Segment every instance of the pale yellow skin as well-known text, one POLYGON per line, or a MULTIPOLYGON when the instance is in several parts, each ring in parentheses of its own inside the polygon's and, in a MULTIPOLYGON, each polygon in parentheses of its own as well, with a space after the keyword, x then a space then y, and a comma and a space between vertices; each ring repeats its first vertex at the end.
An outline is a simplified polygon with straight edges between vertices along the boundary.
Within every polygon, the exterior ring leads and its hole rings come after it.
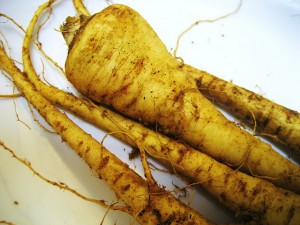
POLYGON ((157 127, 165 133, 181 139, 192 146, 220 160, 237 167, 241 166, 257 176, 263 176, 273 182, 300 193, 300 168, 277 153, 267 144, 261 141, 244 131, 228 120, 217 110, 213 104, 200 94, 192 76, 186 73, 181 64, 172 57, 150 26, 134 11, 122 5, 114 5, 93 16, 75 38, 71 44, 66 63, 66 73, 67 77, 81 93, 98 102, 102 102, 135 119, 157 127))

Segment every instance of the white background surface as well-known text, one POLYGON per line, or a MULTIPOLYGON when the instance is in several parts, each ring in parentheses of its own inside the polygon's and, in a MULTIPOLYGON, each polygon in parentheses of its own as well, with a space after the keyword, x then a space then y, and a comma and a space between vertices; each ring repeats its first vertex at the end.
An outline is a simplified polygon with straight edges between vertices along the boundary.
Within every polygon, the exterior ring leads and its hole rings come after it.
MULTIPOLYGON (((244 0, 239 12, 217 22, 199 24, 183 37, 178 53, 187 63, 261 94, 289 108, 300 111, 300 0, 244 0)), ((104 183, 96 178, 85 164, 58 136, 47 133, 34 122, 25 100, 21 98, 15 100, 16 110, 12 99, 0 98, 0 139, 20 156, 29 161, 36 170, 49 179, 65 183, 86 196, 109 201, 114 200, 114 195, 104 183), (21 120, 31 128, 29 128, 17 120, 16 112, 21 120)), ((85 224, 90 225, 99 224, 106 210, 84 201, 41 180, 13 158, 0 147, 0 220, 7 220, 19 225, 56 224, 85 224)), ((171 52, 175 46, 178 35, 192 23, 200 19, 212 19, 233 11, 240 2, 236 0, 167 0, 163 1, 153 0, 134 0, 130 1, 112 1, 116 3, 124 3, 138 11, 151 25, 171 52)), ((67 48, 61 35, 57 30, 67 16, 75 15, 75 11, 70 0, 60 0, 53 6, 53 15, 40 34, 40 39, 46 52, 63 67, 67 52, 67 48)), ((199 188, 195 188, 191 206, 212 220, 219 223, 233 221, 233 215, 199 188)), ((0 0, 0 12, 9 15, 26 28, 34 12, 43 1, 39 0, 0 0)), ((21 62, 21 49, 23 33, 5 19, 0 18, 0 31, 7 38, 14 59, 21 62)), ((67 90, 71 90, 64 77, 43 58, 39 52, 34 51, 34 61, 38 74, 42 72, 42 59, 45 66, 45 75, 48 81, 54 85, 67 90)), ((122 159, 127 161, 130 148, 109 136, 105 141, 105 145, 122 159)), ((103 224, 129 224, 130 217, 121 212, 110 212, 103 224)), ((157 172, 155 178, 170 189, 175 187, 171 184, 183 185, 180 180, 169 175, 157 172)), ((102 0, 86 0, 87 7, 93 14, 107 6, 107 2, 102 0)), ((100 141, 104 133, 72 116, 70 117, 100 141)), ((13 84, 0 74, 0 94, 13 94, 13 84)), ((139 160, 128 162, 139 174, 143 174, 139 160)))

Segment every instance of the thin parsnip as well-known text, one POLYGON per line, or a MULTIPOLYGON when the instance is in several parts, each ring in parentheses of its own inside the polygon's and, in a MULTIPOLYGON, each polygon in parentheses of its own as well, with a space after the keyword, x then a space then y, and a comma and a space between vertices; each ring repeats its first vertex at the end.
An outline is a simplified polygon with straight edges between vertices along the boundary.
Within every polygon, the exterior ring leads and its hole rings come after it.
MULTIPOLYGON (((13 63, 6 55, 2 46, 0 49, 0 58, 1 68, 5 69, 12 77, 15 85, 24 95, 27 100, 32 104, 46 121, 50 125, 61 135, 63 140, 73 148, 86 162, 95 173, 109 185, 116 194, 118 198, 122 200, 127 206, 126 211, 132 215, 136 220, 142 224, 213 224, 201 216, 195 211, 188 207, 173 196, 156 185, 149 187, 148 183, 132 170, 124 163, 106 149, 98 142, 74 123, 63 113, 58 110, 38 92, 28 80, 25 74, 20 72, 18 68, 13 63)), ((43 7, 48 6, 48 3, 42 6, 43 7)))
POLYGON ((195 79, 200 92, 209 98, 221 104, 229 109, 240 118, 253 127, 257 128, 257 132, 270 137, 288 146, 292 149, 298 151, 300 150, 300 114, 296 111, 287 108, 275 103, 268 99, 260 95, 227 81, 223 80, 204 71, 199 70, 189 65, 183 65, 183 69, 195 79))
MULTIPOLYGON (((157 127, 166 134, 174 136, 221 161, 236 167, 241 167, 256 176, 263 177, 277 184, 300 193, 300 171, 299 167, 283 157, 272 149, 271 146, 259 140, 241 129, 222 115, 213 104, 200 94, 193 78, 182 69, 182 65, 169 54, 166 48, 149 25, 137 12, 123 5, 112 5, 90 18, 76 34, 69 47, 69 51, 65 67, 67 77, 79 92, 96 101, 113 107, 117 110, 135 119, 157 127)), ((66 25, 63 30, 67 30, 66 25)))
MULTIPOLYGON (((53 87, 45 85, 38 80, 32 69, 27 70, 28 77, 35 78, 34 82, 41 94, 50 98, 52 102, 57 103, 70 110, 89 121, 117 135, 122 139, 137 147, 136 142, 140 142, 143 147, 152 155, 170 164, 175 168, 193 179, 198 183, 202 183, 205 188, 230 208, 241 214, 247 214, 265 224, 274 224, 273 217, 274 213, 278 214, 277 224, 284 224, 291 217, 291 224, 298 219, 299 214, 297 211, 299 203, 298 196, 277 188, 270 184, 255 178, 254 179, 237 171, 233 171, 227 167, 217 162, 206 155, 148 129, 137 123, 135 123, 102 107, 97 107, 90 103, 58 90, 53 87), (273 201, 273 193, 278 197, 276 201, 273 201), (296 211, 296 213, 291 213, 291 211, 296 211)), ((27 33, 26 44, 24 41, 25 49, 30 47, 31 31, 27 33)), ((30 61, 28 57, 24 57, 24 61, 30 61)), ((28 67, 32 68, 31 62, 28 67)))

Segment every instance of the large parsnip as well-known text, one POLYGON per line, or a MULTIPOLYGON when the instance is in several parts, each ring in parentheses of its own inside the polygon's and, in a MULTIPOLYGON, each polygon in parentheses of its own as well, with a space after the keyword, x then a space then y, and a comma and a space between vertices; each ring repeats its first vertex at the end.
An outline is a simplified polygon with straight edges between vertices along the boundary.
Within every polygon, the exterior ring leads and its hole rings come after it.
POLYGON ((90 18, 75 36, 71 43, 66 63, 66 73, 68 78, 80 92, 97 102, 104 103, 131 117, 151 125, 157 126, 165 133, 176 137, 221 161, 237 167, 241 166, 257 176, 262 176, 289 189, 300 191, 300 168, 281 156, 268 145, 250 135, 225 118, 207 99, 200 94, 193 78, 184 71, 180 63, 171 56, 156 34, 141 16, 133 10, 123 5, 113 5, 90 18))
POLYGON ((192 76, 187 75, 183 70, 180 63, 171 56, 156 34, 138 13, 123 5, 113 5, 90 18, 79 31, 71 43, 66 63, 66 73, 68 78, 81 93, 98 102, 104 103, 131 117, 149 124, 156 125, 165 133, 169 134, 181 139, 196 148, 214 157, 219 160, 238 167, 241 166, 257 176, 263 176, 280 185, 300 192, 300 168, 281 156, 268 145, 250 135, 225 118, 215 107, 212 103, 200 94, 192 76))

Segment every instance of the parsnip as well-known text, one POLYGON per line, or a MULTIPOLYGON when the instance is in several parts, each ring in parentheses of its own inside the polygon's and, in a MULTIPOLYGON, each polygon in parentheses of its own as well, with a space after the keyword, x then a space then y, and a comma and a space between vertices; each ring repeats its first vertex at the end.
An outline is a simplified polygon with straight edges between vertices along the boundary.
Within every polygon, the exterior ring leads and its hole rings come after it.
MULTIPOLYGON (((34 83, 42 94, 55 103, 57 103, 99 126, 118 135, 122 139, 134 145, 133 139, 138 142, 142 141, 143 147, 153 156, 157 157, 161 160, 171 164, 178 170, 202 184, 211 193, 219 199, 226 205, 240 214, 244 214, 249 215, 254 218, 265 224, 274 224, 273 217, 275 211, 278 214, 276 222, 282 224, 291 216, 291 221, 297 221, 299 215, 297 212, 299 201, 297 196, 276 188, 266 182, 254 179, 239 172, 232 171, 227 167, 215 161, 203 154, 175 141, 165 137, 153 131, 147 129, 141 125, 133 122, 114 113, 107 109, 93 105, 83 100, 80 100, 69 94, 60 91, 54 88, 43 84, 36 79, 34 83), (277 200, 273 201, 273 195, 277 195, 277 200), (291 210, 297 211, 292 217, 291 210), (127 135, 123 136, 124 131, 127 135)), ((33 81, 36 76, 33 71, 29 70, 28 75, 33 81)), ((32 35, 28 31, 26 40, 29 42, 32 35)), ((30 62, 29 58, 25 57, 26 61, 30 62)))
MULTIPOLYGON (((300 116, 298 112, 289 109, 274 102, 264 97, 232 83, 228 82, 206 72, 189 65, 183 63, 183 69, 195 79, 200 92, 210 99, 223 105, 230 109, 234 114, 256 129, 255 131, 262 135, 271 137, 272 139, 288 146, 292 149, 298 151, 300 150, 300 116)), ((87 9, 84 5, 81 0, 73 0, 75 6, 78 13, 85 16, 91 16, 87 9)), ((224 19, 227 15, 220 17, 224 19)))
POLYGON ((200 94, 193 78, 184 71, 181 66, 168 52, 163 44, 152 29, 141 17, 138 13, 123 5, 113 5, 92 17, 77 34, 71 43, 66 63, 66 73, 67 77, 81 93, 98 102, 104 103, 131 117, 159 128, 165 133, 180 138, 192 146, 224 162, 237 167, 242 167, 257 176, 263 176, 271 181, 290 189, 300 192, 300 171, 298 166, 292 163, 277 153, 268 145, 255 138, 239 128, 225 118, 205 97, 200 94))
MULTIPOLYGON (((183 70, 192 75, 195 80, 200 92, 210 99, 228 108, 233 113, 255 129, 256 134, 269 137, 274 141, 288 146, 292 149, 298 151, 300 150, 300 114, 296 111, 289 109, 270 100, 260 95, 232 83, 221 79, 207 72, 186 64, 183 64, 183 70)), ((74 4, 78 13, 85 16, 90 16, 90 14, 82 2, 75 0, 74 4)))
POLYGON ((199 70, 189 65, 184 65, 183 69, 194 78, 200 91, 209 98, 223 105, 231 110, 232 112, 252 126, 256 125, 257 131, 276 139, 278 138, 279 142, 285 144, 296 151, 300 151, 300 115, 298 112, 294 111, 275 103, 270 100, 265 98, 262 96, 212 75, 204 71, 199 70))

